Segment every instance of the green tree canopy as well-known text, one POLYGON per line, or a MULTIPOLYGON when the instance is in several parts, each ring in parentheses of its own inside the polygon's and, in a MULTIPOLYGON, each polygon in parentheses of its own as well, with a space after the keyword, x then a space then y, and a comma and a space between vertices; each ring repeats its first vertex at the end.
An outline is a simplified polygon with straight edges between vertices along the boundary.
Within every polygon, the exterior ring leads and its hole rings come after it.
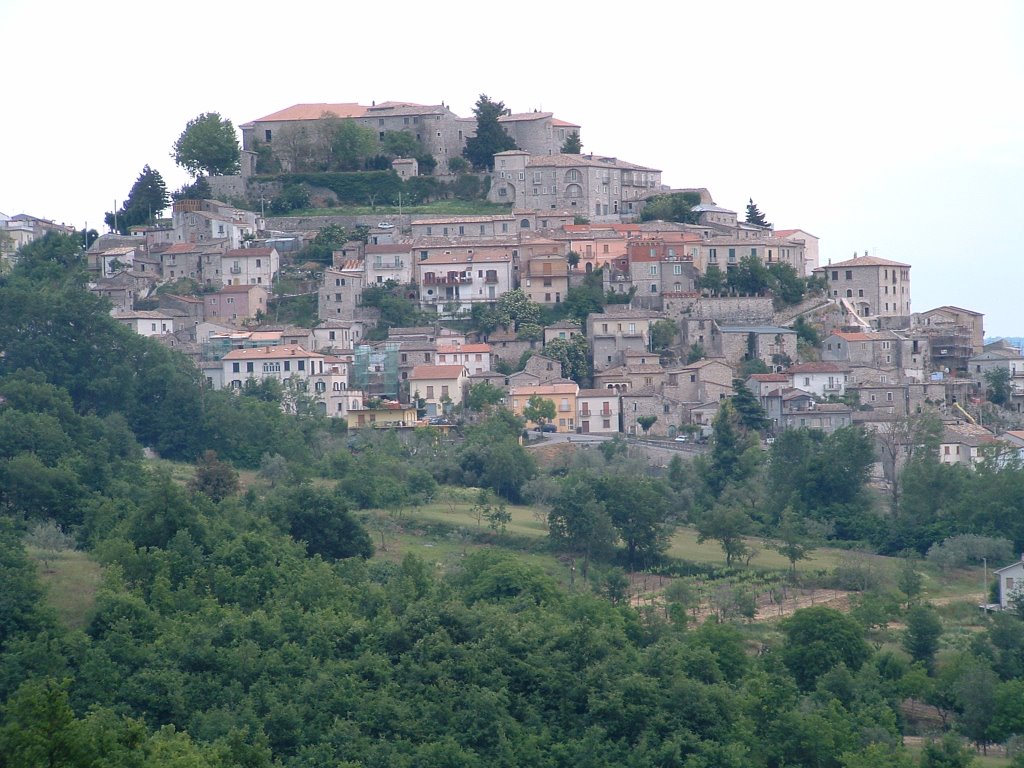
POLYGON ((234 126, 230 120, 221 118, 219 113, 212 112, 201 114, 187 123, 186 127, 174 144, 172 156, 177 164, 195 176, 202 174, 211 175, 229 175, 239 172, 240 151, 234 126))
POLYGON ((152 224, 155 220, 170 203, 170 198, 164 181, 158 171, 151 169, 149 165, 145 165, 121 208, 115 213, 105 213, 105 223, 113 231, 116 223, 116 230, 126 235, 131 227, 142 224, 152 224))
POLYGON ((660 220, 684 223, 697 223, 698 215, 691 209, 701 203, 700 194, 696 192, 681 192, 651 196, 645 205, 641 214, 642 221, 660 220))
POLYGON ((535 395, 530 397, 526 405, 523 410, 523 415, 528 421, 539 425, 543 425, 552 421, 556 418, 555 402, 539 395, 535 395))
POLYGON ((560 149, 561 154, 581 154, 582 144, 578 131, 574 131, 567 136, 560 149))
POLYGON ((748 202, 746 209, 746 223, 753 224, 765 227, 772 227, 771 223, 767 222, 765 217, 751 198, 748 202))
POLYGON ((477 122, 476 135, 467 139, 463 154, 477 170, 492 170, 495 153, 516 149, 515 141, 507 134, 497 119, 506 112, 504 102, 491 100, 487 95, 481 94, 473 110, 477 122))
POLYGON ((853 619, 833 609, 821 605, 799 610, 781 624, 785 637, 783 652, 783 661, 800 686, 805 690, 811 688, 820 676, 842 663, 850 670, 856 672, 870 656, 870 649, 864 639, 862 630, 853 619))

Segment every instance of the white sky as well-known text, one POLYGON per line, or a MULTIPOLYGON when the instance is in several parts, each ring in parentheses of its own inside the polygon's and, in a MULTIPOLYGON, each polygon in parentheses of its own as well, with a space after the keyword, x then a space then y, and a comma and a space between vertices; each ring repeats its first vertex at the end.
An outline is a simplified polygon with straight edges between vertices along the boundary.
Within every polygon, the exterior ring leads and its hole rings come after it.
POLYGON ((582 125, 583 149, 661 168, 664 182, 675 187, 706 186, 717 203, 741 212, 750 196, 778 228, 801 227, 821 238, 822 264, 865 252, 912 264, 913 308, 919 312, 946 302, 985 312, 988 335, 1024 335, 1020 306, 1024 273, 1010 233, 1024 218, 1024 3, 993 0, 978 2, 722 2, 623 3, 591 2, 423 3, 216 2, 145 3, 0 0, 0 65, 6 92, 0 130, 0 211, 35 215, 103 230, 102 213, 124 199, 145 163, 159 170, 172 190, 187 180, 168 154, 189 118, 215 110, 238 125, 300 102, 443 101, 465 117, 482 91, 517 112, 543 108, 582 125))

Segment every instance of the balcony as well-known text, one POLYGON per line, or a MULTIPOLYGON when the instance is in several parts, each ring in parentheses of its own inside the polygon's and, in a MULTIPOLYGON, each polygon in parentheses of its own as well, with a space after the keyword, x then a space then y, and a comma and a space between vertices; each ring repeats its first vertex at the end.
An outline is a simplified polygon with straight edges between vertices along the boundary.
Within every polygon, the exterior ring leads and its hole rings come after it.
POLYGON ((373 265, 375 269, 400 269, 404 268, 404 263, 402 260, 398 259, 386 261, 379 259, 374 261, 373 265))
POLYGON ((449 275, 447 276, 435 276, 425 275, 422 284, 425 286, 435 285, 442 286, 450 286, 472 284, 472 276, 449 275))
POLYGON ((239 266, 233 266, 229 268, 229 272, 232 274, 241 274, 242 270, 243 269, 239 266))

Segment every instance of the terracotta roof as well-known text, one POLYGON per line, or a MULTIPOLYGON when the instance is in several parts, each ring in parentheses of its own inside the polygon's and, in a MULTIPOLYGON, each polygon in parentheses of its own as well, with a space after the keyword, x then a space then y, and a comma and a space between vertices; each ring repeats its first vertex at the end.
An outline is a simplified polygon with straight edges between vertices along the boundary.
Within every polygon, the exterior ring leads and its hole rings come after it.
POLYGON ((280 345, 264 347, 233 350, 225 355, 222 359, 226 360, 259 359, 310 358, 325 358, 323 354, 310 351, 296 345, 280 345))
POLYGON ((579 128, 579 125, 568 121, 552 117, 552 125, 556 127, 570 127, 579 128))
POLYGON ((569 383, 559 383, 513 388, 510 393, 514 396, 520 396, 574 394, 578 393, 578 385, 574 382, 569 383))
POLYGON ((498 117, 498 122, 508 122, 525 121, 549 118, 553 117, 553 113, 549 112, 528 112, 526 113, 518 113, 503 115, 498 117))
POLYGON ((862 256, 840 262, 836 262, 826 265, 822 265, 819 269, 827 269, 840 267, 844 268, 853 267, 863 267, 867 266, 874 267, 898 267, 911 268, 910 264, 893 261, 874 256, 862 256))
POLYGON ((364 116, 367 108, 356 103, 313 103, 311 104, 297 104, 253 121, 253 123, 279 121, 319 120, 326 111, 343 118, 364 116))
POLYGON ((581 389, 578 394, 578 397, 613 397, 617 398, 620 393, 610 388, 591 388, 589 389, 581 389))
POLYGON ((112 314, 112 318, 121 320, 134 319, 173 319, 173 316, 161 311, 155 310, 139 310, 128 312, 116 312, 112 314))
POLYGON ((426 259, 419 259, 416 264, 423 265, 442 265, 476 263, 490 263, 511 262, 512 256, 510 252, 479 249, 470 254, 463 252, 451 253, 437 252, 429 253, 426 259))
POLYGON ((194 252, 199 250, 198 246, 193 243, 174 243, 169 245, 165 248, 160 250, 160 254, 178 254, 194 252))
POLYGON ((760 382, 769 383, 780 383, 789 381, 790 377, 784 374, 776 373, 768 373, 764 374, 753 374, 747 377, 749 379, 753 379, 760 382))
POLYGON ((872 334, 865 333, 861 332, 850 332, 834 331, 832 335, 837 336, 848 341, 870 341, 877 337, 872 334))
POLYGON ((224 255, 231 258, 246 257, 269 257, 277 249, 269 248, 244 248, 242 249, 232 249, 227 251, 224 255))
POLYGON ((439 354, 475 353, 490 353, 491 349, 490 345, 485 343, 475 343, 471 344, 466 344, 455 346, 442 347, 438 345, 437 352, 439 354))
POLYGON ((465 374, 466 370, 464 365, 459 364, 455 365, 417 365, 409 375, 409 380, 426 380, 449 379, 456 379, 465 374))
POLYGON ((831 362, 809 362, 791 366, 785 373, 843 373, 851 371, 850 366, 843 364, 831 362))
POLYGON ((527 161, 527 167, 584 167, 613 168, 651 172, 660 172, 660 170, 627 162, 611 157, 592 155, 556 154, 552 155, 531 155, 527 161))

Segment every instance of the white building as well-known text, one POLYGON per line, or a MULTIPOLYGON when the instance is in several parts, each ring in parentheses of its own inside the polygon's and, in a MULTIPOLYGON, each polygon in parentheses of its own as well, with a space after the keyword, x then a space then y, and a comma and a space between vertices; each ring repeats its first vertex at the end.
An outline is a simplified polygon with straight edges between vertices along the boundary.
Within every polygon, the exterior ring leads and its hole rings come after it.
POLYGON ((172 333, 175 331, 174 317, 159 311, 147 310, 148 311, 112 312, 112 317, 119 322, 127 326, 140 335, 149 337, 172 333))
POLYGON ((306 384, 311 376, 324 374, 326 356, 320 353, 307 350, 297 345, 281 345, 233 350, 222 357, 222 386, 240 389, 249 378, 258 381, 271 378, 283 383, 295 378, 306 384))
POLYGON ((222 271, 225 285, 262 285, 271 291, 273 282, 279 271, 280 259, 276 248, 240 248, 227 251, 222 258, 222 271))

